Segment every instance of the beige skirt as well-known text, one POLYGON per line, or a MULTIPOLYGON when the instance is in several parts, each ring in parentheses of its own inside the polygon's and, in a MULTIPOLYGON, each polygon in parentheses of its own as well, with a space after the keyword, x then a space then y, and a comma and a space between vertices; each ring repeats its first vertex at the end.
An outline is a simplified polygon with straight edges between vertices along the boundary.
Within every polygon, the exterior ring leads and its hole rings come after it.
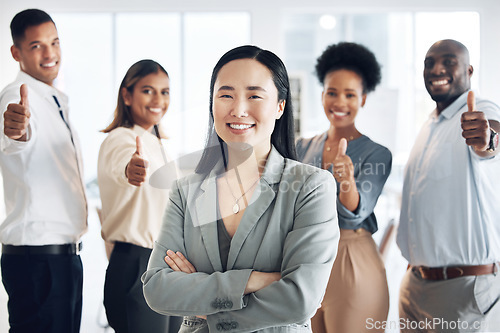
POLYGON ((322 333, 377 332, 370 323, 386 321, 389 308, 389 296, 385 268, 377 247, 370 233, 364 229, 353 230, 341 229, 338 253, 334 263, 324 299, 321 306, 312 320, 312 329, 314 333, 322 333))

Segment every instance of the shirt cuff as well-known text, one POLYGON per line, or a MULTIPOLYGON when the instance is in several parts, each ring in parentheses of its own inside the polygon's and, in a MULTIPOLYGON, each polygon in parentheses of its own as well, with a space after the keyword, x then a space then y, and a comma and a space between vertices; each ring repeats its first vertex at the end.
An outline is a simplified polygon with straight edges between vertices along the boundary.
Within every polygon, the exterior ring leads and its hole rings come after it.
POLYGON ((470 151, 473 159, 480 161, 494 160, 494 159, 498 158, 499 154, 491 156, 483 156, 485 157, 478 155, 478 153, 472 148, 474 147, 468 146, 468 148, 470 151))
POLYGON ((2 134, 1 143, 1 150, 6 154, 11 154, 16 153, 25 149, 31 146, 33 141, 32 139, 33 135, 31 127, 31 125, 29 125, 27 129, 26 136, 26 141, 21 141, 12 139, 8 137, 4 134, 2 134))
POLYGON ((360 200, 357 208, 355 212, 349 210, 337 199, 337 206, 338 216, 341 217, 339 224, 341 228, 356 228, 363 222, 367 215, 365 211, 366 211, 365 205, 363 201, 363 197, 360 193, 360 200))

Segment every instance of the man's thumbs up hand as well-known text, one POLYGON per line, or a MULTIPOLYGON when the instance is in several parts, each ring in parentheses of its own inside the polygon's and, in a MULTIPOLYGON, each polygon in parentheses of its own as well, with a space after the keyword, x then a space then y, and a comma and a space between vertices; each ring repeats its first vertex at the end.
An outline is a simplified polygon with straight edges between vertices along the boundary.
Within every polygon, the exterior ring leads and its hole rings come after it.
POLYGON ((467 100, 468 111, 462 114, 461 119, 462 135, 465 139, 466 144, 472 147, 477 152, 484 152, 489 147, 490 135, 490 129, 488 120, 483 112, 477 111, 475 97, 473 91, 470 91, 467 100))
POLYGON ((22 141, 26 141, 27 137, 27 131, 29 124, 31 115, 29 110, 28 93, 28 88, 24 83, 20 88, 20 102, 17 104, 13 103, 8 105, 6 110, 3 115, 4 119, 4 134, 8 137, 14 140, 22 141))

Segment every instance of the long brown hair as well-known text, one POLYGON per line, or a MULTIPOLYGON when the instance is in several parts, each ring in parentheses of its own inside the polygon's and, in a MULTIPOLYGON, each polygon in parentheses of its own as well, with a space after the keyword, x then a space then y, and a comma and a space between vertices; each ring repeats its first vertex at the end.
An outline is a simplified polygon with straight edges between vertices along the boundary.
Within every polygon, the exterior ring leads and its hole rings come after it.
POLYGON ((117 106, 114 113, 114 118, 110 124, 104 129, 101 132, 107 133, 119 127, 125 127, 132 128, 135 124, 132 115, 130 107, 124 103, 123 88, 126 88, 129 93, 133 92, 134 87, 137 82, 146 76, 153 73, 164 72, 168 78, 168 73, 161 65, 154 61, 149 59, 145 59, 137 62, 130 67, 122 81, 119 88, 117 106))

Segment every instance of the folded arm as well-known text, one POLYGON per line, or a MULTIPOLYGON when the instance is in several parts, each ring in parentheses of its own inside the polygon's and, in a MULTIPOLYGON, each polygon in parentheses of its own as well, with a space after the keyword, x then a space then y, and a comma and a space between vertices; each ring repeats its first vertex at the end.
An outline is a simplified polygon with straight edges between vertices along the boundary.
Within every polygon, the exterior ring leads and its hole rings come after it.
POLYGON ((174 187, 171 192, 171 201, 165 217, 165 221, 159 241, 155 245, 148 267, 148 271, 143 275, 144 295, 149 305, 157 312, 176 315, 206 315, 210 330, 216 330, 218 326, 223 324, 235 331, 246 330, 252 331, 264 328, 306 321, 314 314, 322 299, 336 253, 339 235, 334 202, 336 197, 335 184, 330 174, 326 172, 316 172, 304 183, 296 200, 294 208, 295 216, 292 230, 288 232, 284 241, 282 266, 279 280, 273 282, 272 275, 262 275, 251 268, 224 272, 205 273, 174 271, 165 260, 166 251, 170 249, 175 252, 185 253, 183 234, 183 226, 185 201, 178 188, 174 187), (168 249, 162 244, 169 244, 168 249))

